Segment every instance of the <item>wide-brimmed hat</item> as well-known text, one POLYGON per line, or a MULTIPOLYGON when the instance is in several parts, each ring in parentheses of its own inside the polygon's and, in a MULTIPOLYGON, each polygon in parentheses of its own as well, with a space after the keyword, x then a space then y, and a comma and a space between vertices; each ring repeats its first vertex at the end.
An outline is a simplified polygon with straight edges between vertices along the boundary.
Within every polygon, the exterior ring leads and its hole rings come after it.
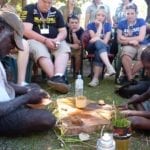
POLYGON ((15 13, 7 11, 0 11, 0 17, 2 17, 7 24, 11 26, 14 30, 14 38, 17 48, 19 48, 19 50, 24 50, 23 45, 23 41, 22 43, 23 37, 23 32, 24 30, 22 21, 20 19, 15 13))

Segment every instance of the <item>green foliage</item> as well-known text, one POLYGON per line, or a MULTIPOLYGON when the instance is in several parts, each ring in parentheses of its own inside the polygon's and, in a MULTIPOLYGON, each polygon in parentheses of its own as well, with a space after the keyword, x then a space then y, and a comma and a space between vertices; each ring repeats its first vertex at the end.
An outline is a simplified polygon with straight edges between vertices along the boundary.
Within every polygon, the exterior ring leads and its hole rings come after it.
POLYGON ((125 128, 125 127, 129 127, 131 123, 127 118, 122 118, 118 119, 119 118, 112 120, 112 123, 114 127, 125 128))
POLYGON ((112 125, 115 127, 123 128, 128 127, 131 125, 131 122, 122 114, 117 110, 116 112, 115 110, 115 114, 112 120, 112 125))

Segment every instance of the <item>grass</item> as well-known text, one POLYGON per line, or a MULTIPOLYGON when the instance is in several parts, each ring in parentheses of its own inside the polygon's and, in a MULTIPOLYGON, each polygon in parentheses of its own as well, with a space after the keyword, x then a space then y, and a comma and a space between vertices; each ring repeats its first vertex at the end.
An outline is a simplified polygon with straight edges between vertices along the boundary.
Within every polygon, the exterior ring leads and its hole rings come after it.
MULTIPOLYGON (((79 137, 65 137, 60 135, 58 131, 54 130, 50 130, 52 131, 42 133, 38 133, 30 135, 31 136, 21 137, 16 137, 10 138, 4 137, 0 137, 0 150, 92 150, 96 149, 96 142, 99 136, 99 132, 91 134, 90 137, 90 141, 88 142, 80 142, 78 138, 79 137)), ((109 78, 102 81, 99 86, 95 88, 91 88, 87 86, 87 83, 91 80, 85 76, 84 80, 85 86, 84 91, 84 95, 90 99, 97 101, 101 99, 105 100, 105 102, 111 104, 112 104, 114 100, 116 104, 119 104, 124 102, 125 100, 115 94, 114 93, 115 86, 113 78, 109 78)), ((150 137, 148 133, 147 134, 145 133, 133 132, 133 135, 131 139, 130 150, 149 150, 150 144, 150 137)), ((69 93, 64 95, 62 95, 53 91, 45 84, 41 84, 41 86, 49 92, 51 96, 54 101, 58 98, 70 96, 74 96, 74 81, 71 77, 69 80, 71 85, 71 89, 69 93)))

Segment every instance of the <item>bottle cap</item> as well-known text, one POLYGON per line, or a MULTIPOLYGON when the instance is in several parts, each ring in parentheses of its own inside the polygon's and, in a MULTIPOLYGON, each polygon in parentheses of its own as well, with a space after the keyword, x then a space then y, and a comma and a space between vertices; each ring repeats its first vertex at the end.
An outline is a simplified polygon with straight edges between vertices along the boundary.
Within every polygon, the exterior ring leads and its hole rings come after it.
POLYGON ((81 79, 82 77, 79 73, 77 77, 79 79, 81 79))
POLYGON ((100 142, 101 146, 103 147, 107 147, 108 148, 113 146, 113 140, 112 136, 108 133, 104 133, 104 134, 101 139, 100 142))

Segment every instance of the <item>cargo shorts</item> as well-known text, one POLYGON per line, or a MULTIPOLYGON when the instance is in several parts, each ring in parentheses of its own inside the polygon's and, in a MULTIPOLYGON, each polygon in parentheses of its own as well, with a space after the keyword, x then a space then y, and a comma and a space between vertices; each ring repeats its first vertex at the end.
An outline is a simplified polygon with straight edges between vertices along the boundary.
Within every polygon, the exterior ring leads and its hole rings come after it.
POLYGON ((51 59, 51 55, 54 55, 56 58, 61 52, 61 54, 64 53, 69 53, 71 52, 70 48, 66 42, 67 41, 61 41, 59 46, 58 50, 54 51, 52 54, 49 49, 42 43, 33 39, 29 40, 28 39, 29 44, 30 52, 32 55, 36 63, 38 60, 38 59, 42 57, 49 58, 51 59))
POLYGON ((121 54, 121 58, 123 55, 128 55, 130 57, 135 60, 141 60, 141 55, 143 51, 146 46, 145 45, 135 46, 128 45, 120 47, 122 48, 121 54))

